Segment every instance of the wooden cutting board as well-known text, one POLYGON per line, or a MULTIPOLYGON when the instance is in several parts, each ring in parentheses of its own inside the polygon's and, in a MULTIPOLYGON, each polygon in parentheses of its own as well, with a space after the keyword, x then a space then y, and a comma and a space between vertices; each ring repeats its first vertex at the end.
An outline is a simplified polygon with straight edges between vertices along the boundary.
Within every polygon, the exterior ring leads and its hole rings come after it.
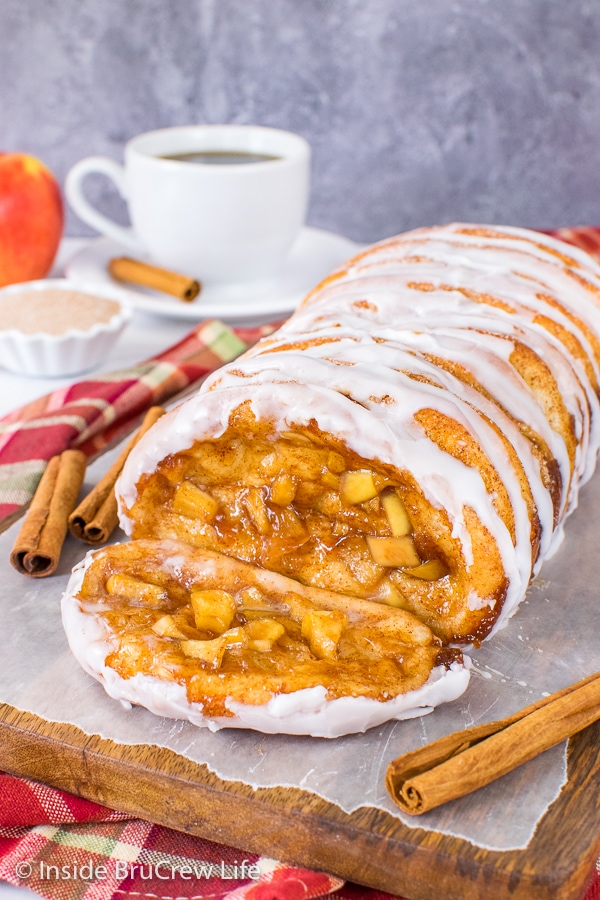
MULTIPOLYGON (((76 727, 51 722, 0 703, 0 768, 10 773, 35 779, 85 798, 182 831, 309 868, 323 870, 354 882, 420 900, 581 900, 600 850, 600 723, 595 724, 568 742, 568 783, 542 819, 527 849, 514 851, 487 851, 466 841, 418 828, 407 828, 396 817, 370 807, 349 814, 323 799, 298 789, 275 788, 255 790, 238 782, 221 780, 202 767, 169 750, 143 745, 126 746, 86 734, 76 727)), ((519 818, 518 797, 504 810, 508 820, 519 818)))
MULTIPOLYGON (((323 870, 357 883, 416 900, 581 900, 600 853, 600 721, 568 742, 568 778, 560 794, 541 819, 526 849, 492 852, 467 841, 419 827, 419 817, 410 828, 395 816, 369 805, 350 813, 308 791, 281 787, 256 789, 240 782, 221 780, 206 767, 167 749, 145 744, 127 745, 89 735, 73 725, 59 724, 0 702, 0 770, 28 777, 142 818, 251 852, 310 868, 323 870)), ((589 564, 597 530, 588 527, 600 508, 600 477, 587 485, 555 566, 562 570, 561 559, 569 558, 571 572, 585 571, 593 599, 591 616, 595 619, 595 588, 600 576, 600 557, 592 570, 589 564)), ((518 822, 523 802, 514 791, 508 793, 503 819, 518 822)), ((566 637, 579 647, 580 640, 562 617, 559 621, 566 637)), ((95 480, 111 462, 110 453, 95 464, 95 480)), ((481 820, 484 824, 490 811, 482 801, 481 820)), ((581 587, 575 582, 569 589, 576 596, 581 587)), ((555 578, 551 562, 544 572, 555 578)))

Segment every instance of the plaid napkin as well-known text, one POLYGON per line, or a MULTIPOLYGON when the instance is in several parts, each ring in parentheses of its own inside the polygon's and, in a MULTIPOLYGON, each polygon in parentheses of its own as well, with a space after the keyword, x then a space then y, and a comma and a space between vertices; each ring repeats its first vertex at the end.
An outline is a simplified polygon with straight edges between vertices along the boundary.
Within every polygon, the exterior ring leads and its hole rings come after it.
POLYGON ((600 228, 589 226, 579 226, 577 227, 563 227, 547 233, 586 251, 600 263, 600 228))
MULTIPOLYGON (((215 900, 304 900, 325 896, 342 887, 344 881, 331 876, 281 864, 269 859, 237 850, 124 815, 35 782, 0 773, 0 878, 18 886, 25 886, 49 900, 107 900, 120 897, 150 897, 160 900, 208 898, 215 900)), ((389 896, 373 892, 373 898, 389 896)))
POLYGON ((48 460, 65 449, 77 447, 92 457, 133 430, 149 406, 162 404, 200 381, 213 370, 233 359, 263 336, 272 332, 279 323, 251 328, 230 328, 215 319, 199 324, 183 339, 156 357, 124 370, 94 377, 57 390, 16 410, 0 419, 0 528, 16 517, 31 500, 48 460))

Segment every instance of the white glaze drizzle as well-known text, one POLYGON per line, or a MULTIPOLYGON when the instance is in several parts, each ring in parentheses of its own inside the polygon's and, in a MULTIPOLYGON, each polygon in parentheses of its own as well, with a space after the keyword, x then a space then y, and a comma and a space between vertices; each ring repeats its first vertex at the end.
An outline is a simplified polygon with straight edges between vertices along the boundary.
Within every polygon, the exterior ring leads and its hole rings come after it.
POLYGON ((460 224, 410 233, 372 247, 310 296, 278 333, 208 379, 195 398, 161 420, 133 451, 118 484, 122 525, 131 528, 126 509, 135 501, 137 481, 143 473, 152 472, 165 456, 190 446, 197 439, 217 437, 226 430, 231 411, 248 399, 256 416, 271 421, 278 431, 315 420, 322 431, 334 434, 356 452, 409 471, 431 505, 446 510, 468 566, 471 559, 470 539, 462 508, 467 500, 497 543, 510 585, 496 631, 522 600, 532 570, 529 520, 520 485, 501 441, 483 417, 493 418, 514 447, 531 487, 542 528, 540 564, 560 543, 564 518, 576 505, 579 487, 593 472, 600 441, 600 420, 597 394, 583 365, 540 320, 541 315, 575 336, 597 379, 598 366, 583 328, 568 318, 570 313, 600 336, 600 269, 586 254, 543 235, 520 229, 491 227, 492 235, 466 234, 460 224), (478 472, 443 452, 414 421, 415 412, 429 405, 462 424, 492 460, 503 481, 514 510, 517 539, 514 547, 478 472), (534 350, 549 366, 571 419, 578 443, 572 472, 563 437, 550 426, 536 397, 509 362, 516 341, 534 350), (558 527, 553 529, 552 508, 533 449, 509 416, 523 422, 544 440, 557 462, 564 483, 558 527), (426 360, 426 352, 453 361, 470 372, 510 415, 498 410, 476 390, 426 360), (488 294, 509 309, 486 305, 460 291, 488 294), (397 369, 427 376, 434 384, 419 384, 397 369), (390 404, 377 403, 369 398, 389 394, 390 404), (432 285, 432 290, 416 290, 414 283, 432 285), (560 306, 546 302, 543 295, 554 297, 560 306), (573 260, 567 265, 558 254, 573 260))

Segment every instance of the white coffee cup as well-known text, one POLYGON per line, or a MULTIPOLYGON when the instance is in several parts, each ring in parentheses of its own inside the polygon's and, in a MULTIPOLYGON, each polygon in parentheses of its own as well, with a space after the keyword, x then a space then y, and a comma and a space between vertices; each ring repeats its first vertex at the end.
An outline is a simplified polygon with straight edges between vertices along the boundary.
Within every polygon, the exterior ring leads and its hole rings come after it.
POLYGON ((247 125, 197 125, 163 129, 139 135, 125 145, 125 167, 106 157, 87 157, 76 164, 67 175, 64 192, 72 208, 82 220, 126 249, 156 264, 210 283, 238 282, 267 277, 277 271, 305 223, 310 183, 310 144, 298 135, 278 129, 247 125), (102 173, 112 180, 127 204, 132 226, 125 229, 93 207, 83 194, 83 180, 90 173, 102 173), (219 162, 190 162, 191 154, 216 153, 219 162), (229 154, 240 154, 238 162, 221 164, 229 154), (270 157, 256 162, 256 155, 270 157), (178 155, 188 159, 166 158, 178 155))

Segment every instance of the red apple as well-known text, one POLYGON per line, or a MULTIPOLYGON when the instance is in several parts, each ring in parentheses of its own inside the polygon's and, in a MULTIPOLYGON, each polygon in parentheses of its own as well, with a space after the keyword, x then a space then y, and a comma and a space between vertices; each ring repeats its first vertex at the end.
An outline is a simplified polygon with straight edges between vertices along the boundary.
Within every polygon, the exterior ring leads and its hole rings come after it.
POLYGON ((47 275, 55 257, 62 234, 64 222, 64 211, 60 188, 53 174, 35 157, 21 153, 0 153, 0 286, 41 278, 47 275))

